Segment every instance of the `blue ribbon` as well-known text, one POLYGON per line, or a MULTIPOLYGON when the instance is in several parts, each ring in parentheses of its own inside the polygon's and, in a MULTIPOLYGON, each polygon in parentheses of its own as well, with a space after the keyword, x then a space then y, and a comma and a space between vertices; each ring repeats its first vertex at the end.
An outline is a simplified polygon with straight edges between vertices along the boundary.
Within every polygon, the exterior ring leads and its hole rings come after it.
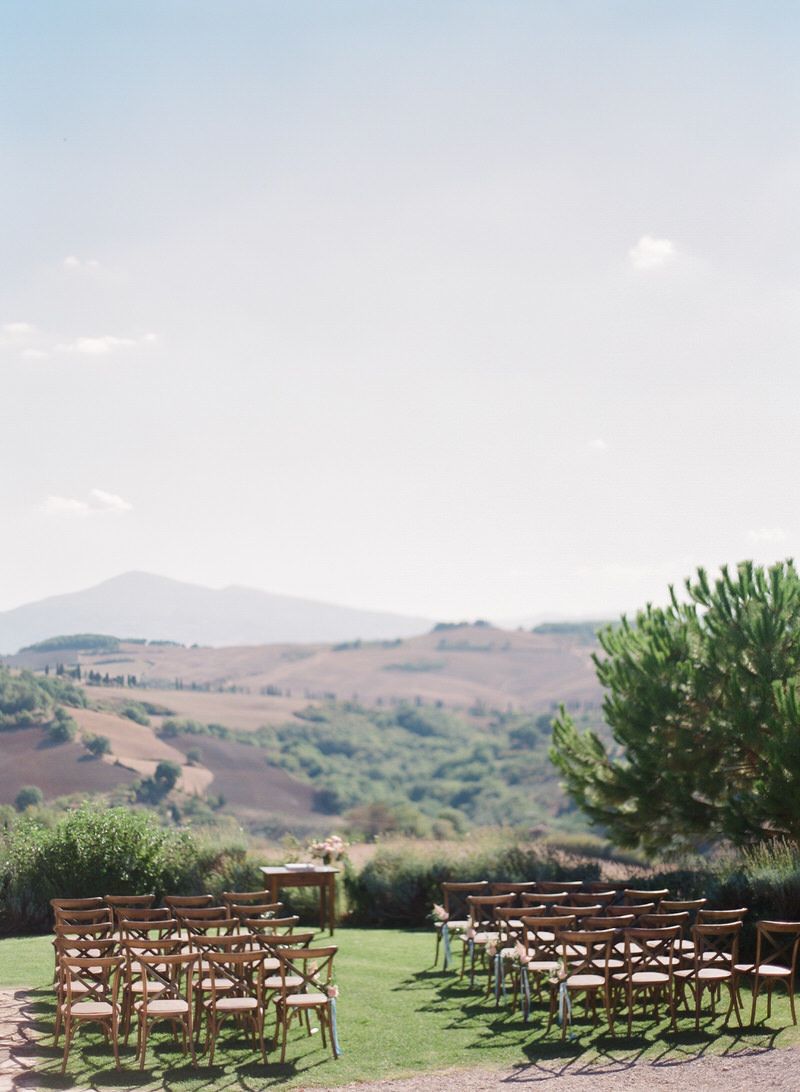
POLYGON ((337 1028, 337 1020, 336 1015, 337 1007, 335 998, 329 997, 330 1015, 330 1032, 335 1051, 338 1056, 342 1054, 338 1039, 337 1028))
POLYGON ((566 1018, 568 1023, 571 1023, 572 1013, 572 1007, 566 980, 562 980, 559 987, 558 1010, 558 1023, 562 1026, 566 1018))
POLYGON ((504 1002, 506 999, 506 990, 504 974, 504 965, 501 953, 497 951, 494 961, 495 983, 495 994, 496 1002, 499 1003, 501 987, 504 1002))
POLYGON ((530 985, 527 965, 522 964, 520 973, 523 990, 523 1002, 524 1022, 527 1023, 530 1011, 530 985))
POLYGON ((474 940, 469 938, 468 943, 468 951, 471 964, 474 957, 474 940))
POLYGON ((444 954, 443 968, 445 971, 449 969, 451 958, 450 936, 448 923, 446 920, 442 925, 441 935, 443 944, 444 954))

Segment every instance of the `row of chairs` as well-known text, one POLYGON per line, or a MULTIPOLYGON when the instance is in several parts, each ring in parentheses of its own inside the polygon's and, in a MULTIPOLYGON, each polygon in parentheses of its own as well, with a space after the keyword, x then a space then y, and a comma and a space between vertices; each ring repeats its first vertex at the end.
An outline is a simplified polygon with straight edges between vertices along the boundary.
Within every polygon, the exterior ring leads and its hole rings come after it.
POLYGON ((82 1023, 98 1023, 111 1043, 118 1067, 120 1033, 127 1044, 134 1018, 137 1025, 137 1058, 144 1067, 149 1032, 154 1023, 165 1021, 182 1034, 184 1054, 188 1047, 194 1064, 204 1017, 206 1025, 205 1045, 212 1065, 219 1028, 228 1017, 249 1030, 266 1061, 265 1018, 272 1003, 275 1011, 275 1038, 281 1037, 281 1063, 285 1060, 289 1028, 294 1019, 304 1020, 311 1034, 310 1014, 316 1014, 324 1046, 329 1038, 335 1059, 338 1055, 334 969, 335 946, 314 947, 315 932, 295 932, 299 918, 284 914, 282 904, 263 902, 264 892, 229 892, 218 907, 211 896, 168 898, 164 908, 155 908, 153 896, 111 896, 106 898, 53 900, 56 1006, 56 1044, 63 1026, 65 1041, 61 1072, 65 1071, 74 1032, 82 1023))
POLYGON ((767 989, 769 1017, 774 984, 785 983, 795 1024, 794 981, 800 935, 800 923, 758 922, 756 960, 750 964, 738 962, 738 942, 746 909, 709 910, 705 900, 670 900, 668 890, 621 889, 589 892, 562 885, 495 885, 512 891, 487 895, 488 883, 449 885, 451 891, 444 890, 437 940, 437 952, 443 938, 448 956, 451 929, 462 944, 461 975, 465 974, 465 960, 470 960, 470 985, 474 983, 476 956, 487 973, 487 991, 493 982, 498 1003, 507 968, 511 976, 513 1005, 521 996, 527 1020, 531 985, 538 997, 545 982, 550 986, 548 1029, 557 1013, 564 1033, 572 1013, 571 995, 583 993, 595 1016, 598 997, 602 997, 610 1029, 613 1033, 614 1012, 623 997, 627 1004, 629 1033, 636 994, 656 1003, 661 996, 667 999, 674 1024, 677 1003, 687 1004, 687 989, 693 997, 697 1028, 705 990, 710 993, 713 1010, 720 990, 726 986, 731 996, 725 1021, 733 1011, 740 1023, 740 983, 747 976, 753 981, 752 1023, 754 1019, 760 990, 767 989), (462 899, 466 917, 460 920, 449 915, 462 899))

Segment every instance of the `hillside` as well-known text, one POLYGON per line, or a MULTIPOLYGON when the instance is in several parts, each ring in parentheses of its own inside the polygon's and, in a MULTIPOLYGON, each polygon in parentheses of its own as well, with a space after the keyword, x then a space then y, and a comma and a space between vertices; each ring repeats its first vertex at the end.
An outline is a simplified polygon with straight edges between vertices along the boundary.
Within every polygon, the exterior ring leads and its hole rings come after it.
MULTIPOLYGON (((72 766, 85 767, 87 791, 135 791, 136 779, 152 778, 159 761, 175 762, 182 769, 177 788, 180 799, 205 801, 255 828, 326 826, 335 815, 361 806, 381 804, 410 829, 426 831, 431 823, 488 822, 549 822, 568 810, 547 757, 550 713, 563 700, 584 720, 598 721, 600 696, 585 632, 511 632, 480 624, 446 627, 406 640, 328 644, 189 648, 128 642, 70 652, 62 646, 22 654, 11 661, 42 671, 48 664, 51 687, 56 664, 67 660, 67 671, 80 672, 87 707, 70 710, 83 733, 107 737, 112 753, 92 763, 62 748, 44 748, 42 728, 30 727, 28 752, 39 756, 39 766, 25 766, 48 798, 81 788, 72 766), (59 754, 70 771, 68 790, 60 775, 59 754)), ((19 787, 15 769, 0 759, 0 803, 12 800, 19 787)), ((15 756, 25 749, 15 737, 15 756)))
POLYGON ((129 572, 79 592, 51 597, 0 613, 0 654, 10 655, 25 646, 57 634, 95 633, 147 639, 165 639, 187 644, 219 646, 276 642, 329 642, 359 639, 387 639, 419 633, 431 627, 430 620, 389 613, 361 610, 235 586, 213 589, 146 573, 129 572))

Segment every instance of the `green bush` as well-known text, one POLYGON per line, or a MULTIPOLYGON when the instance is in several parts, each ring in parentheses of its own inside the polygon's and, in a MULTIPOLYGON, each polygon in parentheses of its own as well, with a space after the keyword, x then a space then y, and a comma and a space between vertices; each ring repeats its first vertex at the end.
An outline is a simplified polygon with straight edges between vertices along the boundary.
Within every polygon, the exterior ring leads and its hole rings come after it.
POLYGON ((36 786, 23 786, 19 791, 15 799, 15 807, 19 812, 23 812, 29 808, 41 805, 43 801, 43 794, 40 788, 36 786))
POLYGON ((60 706, 55 709, 54 717, 47 727, 48 739, 55 744, 70 742, 75 739, 77 732, 77 721, 60 706))
POLYGON ((345 886, 350 913, 349 920, 354 925, 421 926, 427 922, 433 903, 441 901, 441 884, 446 881, 471 881, 475 880, 506 881, 597 879, 601 873, 597 863, 576 865, 568 864, 545 852, 511 843, 506 848, 482 850, 455 858, 442 855, 429 857, 406 850, 380 850, 358 875, 349 871, 345 876, 345 886))
POLYGON ((129 702, 122 707, 120 711, 120 715, 142 726, 149 726, 151 722, 147 711, 142 703, 134 702, 129 702))
POLYGON ((94 757, 99 758, 106 754, 110 754, 112 749, 110 739, 106 736, 98 734, 86 734, 83 738, 83 743, 86 748, 94 757))
POLYGON ((156 817, 146 812, 119 808, 101 810, 90 806, 85 806, 67 816, 51 829, 45 829, 33 819, 23 819, 4 835, 2 874, 2 898, 7 922, 13 927, 27 929, 46 928, 50 923, 49 899, 56 897, 80 897, 110 894, 139 894, 153 892, 157 895, 191 889, 197 877, 197 851, 191 835, 169 831, 159 826, 156 817))

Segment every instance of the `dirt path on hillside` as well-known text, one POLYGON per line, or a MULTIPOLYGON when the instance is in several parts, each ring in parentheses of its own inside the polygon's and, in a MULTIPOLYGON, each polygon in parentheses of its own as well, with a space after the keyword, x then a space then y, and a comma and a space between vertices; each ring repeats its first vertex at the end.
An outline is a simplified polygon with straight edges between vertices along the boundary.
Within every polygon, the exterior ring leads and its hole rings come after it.
MULTIPOLYGON (((337 1092, 513 1092, 514 1088, 558 1092, 647 1092, 651 1089, 678 1089, 691 1088, 692 1092, 749 1092, 765 1089, 800 1092, 800 1049, 775 1049, 746 1051, 720 1056, 706 1056, 679 1061, 615 1063, 573 1061, 565 1064, 556 1062, 524 1063, 509 1070, 455 1069, 389 1081, 358 1083, 341 1086, 337 1092)), ((27 990, 0 990, 0 1092, 17 1092, 38 1087, 34 1072, 41 1029, 36 1027, 36 1000, 27 990)), ((317 1087, 313 1092, 325 1092, 317 1087)))

